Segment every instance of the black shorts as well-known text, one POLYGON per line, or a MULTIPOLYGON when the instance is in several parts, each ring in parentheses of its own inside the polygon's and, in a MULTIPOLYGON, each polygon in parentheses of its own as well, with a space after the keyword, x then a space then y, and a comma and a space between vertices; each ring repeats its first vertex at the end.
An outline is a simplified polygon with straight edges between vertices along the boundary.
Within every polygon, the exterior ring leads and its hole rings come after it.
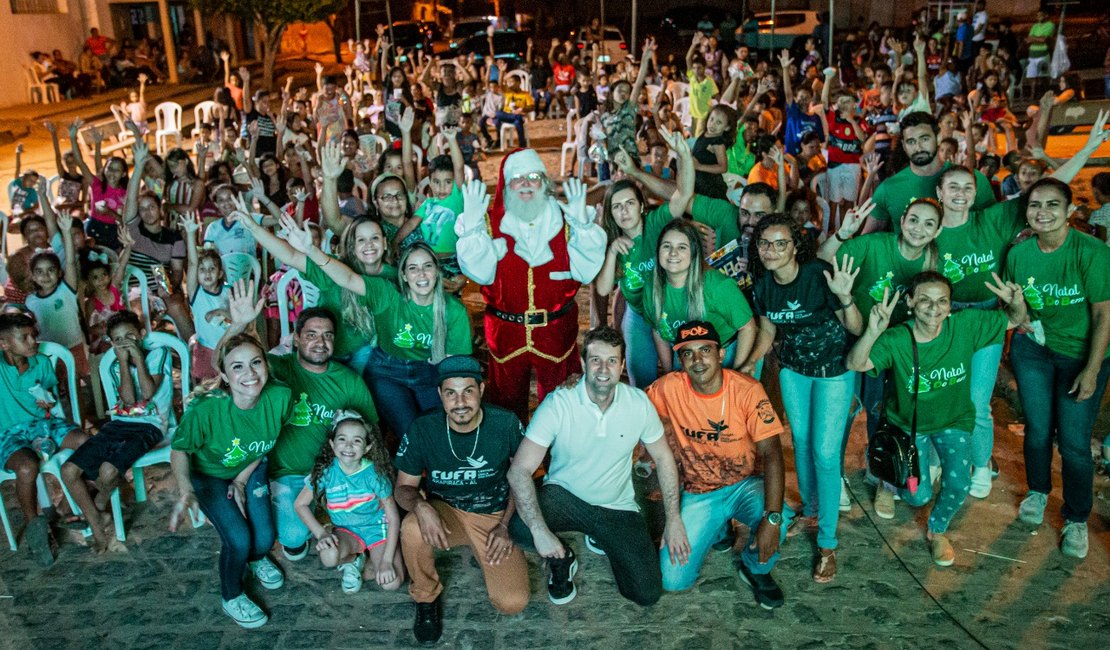
POLYGON ((75 451, 68 461, 81 469, 85 478, 94 481, 98 479, 100 466, 107 461, 121 473, 127 471, 139 458, 159 444, 165 437, 159 428, 148 423, 142 423, 112 420, 106 424, 75 451))

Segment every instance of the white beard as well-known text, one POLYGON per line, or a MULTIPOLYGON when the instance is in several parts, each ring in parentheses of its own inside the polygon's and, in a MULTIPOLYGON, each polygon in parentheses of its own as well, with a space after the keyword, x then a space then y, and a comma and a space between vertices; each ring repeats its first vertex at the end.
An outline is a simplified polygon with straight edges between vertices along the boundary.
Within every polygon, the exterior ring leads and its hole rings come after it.
POLYGON ((563 219, 557 203, 546 194, 546 188, 539 190, 531 200, 521 200, 517 191, 506 188, 503 195, 505 210, 501 225, 501 231, 515 239, 514 252, 532 266, 539 266, 553 259, 554 255, 548 243, 563 229, 563 219))
POLYGON ((546 194, 546 187, 534 192, 532 200, 521 200, 518 190, 506 188, 504 194, 505 213, 523 222, 531 223, 545 213, 548 203, 548 198, 546 194))

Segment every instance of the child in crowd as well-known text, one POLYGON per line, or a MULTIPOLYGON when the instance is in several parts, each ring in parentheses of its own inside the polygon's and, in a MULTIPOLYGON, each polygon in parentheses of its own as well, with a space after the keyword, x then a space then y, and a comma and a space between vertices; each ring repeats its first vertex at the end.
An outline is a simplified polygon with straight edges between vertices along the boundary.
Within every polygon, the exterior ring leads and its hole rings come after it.
MULTIPOLYGON (((58 224, 64 247, 64 264, 53 250, 39 251, 31 257, 31 279, 35 291, 26 297, 26 306, 35 315, 41 340, 57 343, 69 349, 75 360, 78 377, 87 377, 89 373, 88 358, 81 323, 77 289, 79 283, 77 254, 74 245, 69 214, 58 215, 58 224)), ((48 204, 44 204, 44 209, 51 210, 48 204)))
POLYGON ((140 73, 138 77, 139 85, 138 91, 130 91, 128 101, 121 104, 121 107, 128 118, 137 128, 143 138, 150 133, 147 122, 147 105, 145 101, 145 85, 149 79, 146 74, 140 73))
POLYGON ((704 133, 698 136, 691 150, 695 172, 695 193, 711 198, 726 199, 728 189, 723 176, 728 170, 727 150, 735 143, 737 124, 737 115, 734 109, 724 104, 718 104, 709 111, 704 133))
POLYGON ((711 106, 711 99, 718 94, 718 87, 712 78, 708 76, 705 59, 694 53, 705 39, 704 35, 698 31, 694 36, 690 47, 686 54, 687 76, 689 87, 689 114, 694 122, 694 136, 700 136, 705 130, 711 106))
POLYGON ((393 470, 379 432, 353 411, 340 411, 335 414, 333 427, 295 504, 296 510, 317 541, 316 547, 323 566, 339 568, 343 593, 358 593, 364 580, 372 579, 384 590, 397 590, 403 581, 404 570, 399 551, 400 516, 392 495, 393 470), (329 512, 331 525, 327 529, 319 523, 309 507, 314 499, 329 512), (367 554, 371 562, 364 567, 367 554))
MULTIPOLYGON (((109 344, 105 327, 107 320, 115 313, 127 309, 122 297, 122 289, 127 265, 134 242, 129 232, 121 226, 119 230, 119 238, 122 248, 117 261, 113 262, 107 253, 93 250, 86 253, 82 267, 83 273, 81 290, 84 319, 88 326, 88 339, 90 351, 94 357, 107 351, 109 344)), ((95 362, 91 370, 97 370, 95 362)))
POLYGON ((172 360, 170 349, 144 342, 146 333, 138 316, 128 311, 120 311, 109 318, 106 327, 116 358, 110 367, 113 392, 119 397, 110 412, 111 420, 99 428, 98 433, 79 447, 63 466, 62 477, 76 503, 80 507, 93 534, 93 549, 95 553, 127 550, 114 538, 114 527, 105 506, 112 491, 118 487, 121 477, 137 460, 163 442, 170 423, 173 391, 172 360), (86 482, 96 487, 95 500, 86 482))
POLYGON ((195 382, 215 377, 217 373, 213 363, 216 347, 226 331, 230 321, 229 305, 230 288, 227 283, 220 254, 214 247, 206 247, 198 253, 197 234, 200 227, 199 215, 192 213, 181 216, 180 222, 185 234, 187 256, 186 289, 196 334, 192 343, 192 364, 191 375, 195 382))
MULTIPOLYGON (((1091 188, 1094 200, 1100 206, 1091 213, 1089 224, 1094 227, 1099 238, 1110 244, 1110 172, 1099 172, 1091 179, 1091 188)), ((1104 464, 1110 464, 1110 451, 1104 442, 1103 452, 1104 464)))

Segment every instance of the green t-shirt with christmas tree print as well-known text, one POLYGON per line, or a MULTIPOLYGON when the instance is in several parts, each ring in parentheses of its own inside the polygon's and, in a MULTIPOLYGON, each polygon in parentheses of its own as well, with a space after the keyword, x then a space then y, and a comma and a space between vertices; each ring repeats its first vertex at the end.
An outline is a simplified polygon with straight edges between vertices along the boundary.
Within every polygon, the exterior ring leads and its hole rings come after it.
POLYGON ((304 368, 298 361, 296 352, 284 355, 268 355, 270 376, 290 387, 294 403, 290 416, 284 423, 276 444, 270 453, 269 475, 273 478, 289 475, 308 475, 332 425, 334 414, 337 409, 352 410, 358 413, 369 423, 376 423, 379 418, 372 398, 362 378, 347 367, 331 360, 323 373, 314 373, 304 368))
POLYGON ((1062 246, 1048 254, 1041 250, 1035 236, 1013 247, 1007 257, 1005 278, 1022 286, 1032 321, 1040 321, 1044 329, 1046 346, 1055 352, 1072 358, 1083 359, 1087 357, 1091 334, 1091 312, 1093 304, 1110 300, 1110 249, 1103 242, 1081 232, 1070 230, 1062 246))
MULTIPOLYGON (((924 197, 936 199, 936 188, 941 176, 945 170, 952 166, 948 161, 934 175, 918 176, 911 167, 907 167, 885 179, 878 186, 873 195, 874 208, 870 217, 880 221, 889 221, 892 232, 900 233, 900 220, 908 205, 915 199, 924 197)), ((971 209, 984 209, 995 203, 996 199, 989 180, 980 172, 975 170, 976 192, 971 209)))
MULTIPOLYGON (((365 283, 365 294, 360 299, 374 315, 378 338, 378 344, 382 351, 397 359, 416 360, 428 360, 431 356, 434 325, 434 309, 432 305, 422 306, 402 297, 398 289, 391 283, 380 278, 362 276, 365 283)), ((464 306, 452 295, 445 295, 446 337, 446 355, 469 355, 472 351, 472 339, 469 319, 464 306)))
POLYGON ((734 240, 740 239, 739 214, 739 208, 726 200, 695 194, 690 207, 690 213, 694 221, 710 226, 716 233, 716 244, 718 248, 734 240))
POLYGON ((263 388, 256 405, 249 410, 241 410, 235 404, 230 394, 222 390, 217 390, 194 399, 188 406, 172 442, 172 449, 190 454, 192 470, 213 477, 227 480, 234 479, 246 465, 267 454, 273 448, 292 407, 292 394, 289 388, 271 380, 263 388))
MULTIPOLYGON (((920 373, 918 396, 918 433, 938 433, 950 428, 970 432, 974 427, 975 409, 971 399, 970 367, 973 354, 979 349, 1002 341, 1008 322, 1006 315, 998 310, 967 309, 953 314, 943 322, 939 335, 930 342, 918 342, 920 373)), ((902 325, 891 327, 880 336, 871 350, 870 359, 874 367, 868 374, 875 376, 888 369, 892 370, 885 396, 886 417, 896 426, 909 432, 911 426, 913 411, 914 366, 910 327, 913 321, 902 325)))
MULTIPOLYGON (((304 275, 305 279, 318 287, 320 291, 317 306, 329 309, 337 317, 338 325, 335 335, 333 357, 341 359, 346 358, 359 349, 374 342, 368 340, 360 331, 343 320, 342 311, 343 305, 342 300, 343 290, 335 283, 310 259, 306 259, 306 270, 304 275)), ((394 281, 397 276, 397 268, 383 263, 379 277, 394 281)))
POLYGON ((909 281, 914 275, 924 270, 926 256, 924 252, 915 260, 905 260, 898 247, 898 235, 890 232, 879 232, 853 238, 842 244, 835 255, 840 261, 851 257, 859 271, 853 287, 853 298, 865 322, 873 306, 882 300, 886 289, 892 296, 896 290, 902 293, 891 319, 892 326, 908 320, 910 315, 904 299, 909 281))
POLYGON ((992 273, 1001 273, 1006 252, 1013 240, 1025 226, 1026 199, 1018 198, 995 204, 983 210, 973 210, 969 213, 967 222, 959 226, 942 228, 936 239, 938 254, 937 270, 953 283, 952 302, 981 302, 996 298, 984 284, 993 281, 992 273))
POLYGON ((655 268, 656 249, 660 232, 672 220, 669 205, 665 204, 643 215, 643 232, 633 240, 633 245, 627 254, 617 255, 617 272, 621 292, 629 308, 643 316, 643 290, 655 268))
MULTIPOLYGON (((736 283, 727 276, 713 269, 705 269, 703 288, 703 297, 706 313, 703 319, 713 324, 723 343, 729 342, 743 326, 752 320, 752 309, 736 283)), ((664 297, 661 315, 656 317, 653 292, 654 276, 648 276, 653 278, 644 288, 644 316, 665 341, 673 343, 678 328, 690 319, 688 313, 689 301, 686 289, 671 287, 668 283, 664 288, 664 297)))

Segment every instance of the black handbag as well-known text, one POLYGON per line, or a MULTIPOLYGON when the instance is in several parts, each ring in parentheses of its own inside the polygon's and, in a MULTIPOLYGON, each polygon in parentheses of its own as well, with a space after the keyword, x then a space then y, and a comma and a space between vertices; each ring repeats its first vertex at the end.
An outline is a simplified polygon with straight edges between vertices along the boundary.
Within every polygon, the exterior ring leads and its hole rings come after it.
POLYGON ((920 481, 921 475, 916 444, 918 391, 920 375, 918 348, 911 326, 906 325, 911 341, 913 352, 913 407, 911 430, 907 432, 891 423, 884 414, 881 419, 878 428, 868 447, 868 466, 872 475, 899 488, 915 492, 920 481))

